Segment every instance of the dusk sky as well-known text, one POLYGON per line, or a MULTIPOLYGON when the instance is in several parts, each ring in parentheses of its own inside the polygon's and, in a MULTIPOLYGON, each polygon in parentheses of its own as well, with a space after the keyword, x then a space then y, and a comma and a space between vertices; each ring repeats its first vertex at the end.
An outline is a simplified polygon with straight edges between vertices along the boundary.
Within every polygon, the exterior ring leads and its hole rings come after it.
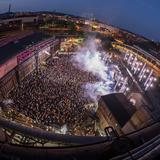
POLYGON ((111 24, 128 30, 145 36, 145 37, 158 41, 160 41, 160 0, 0 0, 0 12, 6 12, 8 9, 8 4, 12 2, 12 11, 35 11, 44 10, 55 11, 73 14, 82 16, 86 14, 87 13, 93 13, 95 17, 111 24))

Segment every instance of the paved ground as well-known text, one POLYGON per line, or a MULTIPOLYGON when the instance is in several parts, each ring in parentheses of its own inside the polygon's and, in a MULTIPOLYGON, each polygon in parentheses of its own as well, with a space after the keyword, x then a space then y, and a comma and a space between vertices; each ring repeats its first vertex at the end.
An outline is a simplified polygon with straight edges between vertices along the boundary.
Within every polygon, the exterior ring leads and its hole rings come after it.
POLYGON ((0 47, 0 64, 4 63, 6 61, 17 54, 19 52, 24 50, 27 46, 32 45, 39 42, 40 41, 46 38, 47 38, 49 37, 41 33, 35 33, 22 39, 16 42, 12 42, 2 47, 0 47))

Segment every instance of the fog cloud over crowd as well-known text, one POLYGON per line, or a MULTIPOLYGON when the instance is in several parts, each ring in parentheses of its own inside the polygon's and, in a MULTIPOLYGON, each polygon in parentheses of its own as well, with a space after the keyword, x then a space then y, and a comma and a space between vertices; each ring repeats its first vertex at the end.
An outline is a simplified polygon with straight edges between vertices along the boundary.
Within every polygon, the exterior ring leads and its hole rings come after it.
POLYGON ((90 83, 85 84, 84 87, 86 91, 86 95, 93 99, 93 100, 97 100, 100 96, 108 94, 112 92, 113 92, 113 88, 114 82, 112 74, 112 71, 109 63, 107 63, 107 59, 105 57, 105 52, 99 51, 98 49, 98 45, 95 40, 96 39, 89 39, 81 49, 77 51, 77 53, 73 56, 71 61, 75 66, 84 71, 90 72, 91 73, 99 79, 99 81, 98 82, 90 83))

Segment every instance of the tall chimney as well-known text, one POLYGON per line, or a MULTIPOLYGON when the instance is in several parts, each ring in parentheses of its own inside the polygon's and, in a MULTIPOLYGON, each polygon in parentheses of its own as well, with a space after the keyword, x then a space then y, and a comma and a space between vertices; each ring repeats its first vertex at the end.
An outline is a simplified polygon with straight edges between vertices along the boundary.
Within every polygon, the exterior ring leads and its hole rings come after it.
POLYGON ((8 13, 12 12, 11 11, 11 4, 9 4, 8 13))

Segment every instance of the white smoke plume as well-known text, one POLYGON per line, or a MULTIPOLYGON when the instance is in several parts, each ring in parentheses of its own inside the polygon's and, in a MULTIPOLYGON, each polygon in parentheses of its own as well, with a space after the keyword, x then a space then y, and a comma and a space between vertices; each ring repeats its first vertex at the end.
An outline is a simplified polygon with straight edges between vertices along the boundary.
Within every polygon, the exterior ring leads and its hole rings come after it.
POLYGON ((87 94, 90 98, 94 100, 98 100, 100 96, 108 94, 112 92, 113 92, 113 88, 114 82, 111 69, 104 57, 105 57, 105 53, 101 52, 98 51, 97 46, 97 45, 94 39, 87 41, 86 45, 82 48, 72 57, 72 61, 74 65, 80 69, 91 73, 97 77, 98 77, 99 81, 100 82, 92 83, 87 83, 84 87, 86 90, 87 94))
POLYGON ((89 97, 90 98, 95 101, 97 101, 102 95, 106 95, 111 93, 112 91, 112 87, 108 84, 107 83, 105 84, 104 82, 100 81, 101 82, 89 83, 86 84, 82 87, 84 88, 86 92, 85 96, 89 97))

